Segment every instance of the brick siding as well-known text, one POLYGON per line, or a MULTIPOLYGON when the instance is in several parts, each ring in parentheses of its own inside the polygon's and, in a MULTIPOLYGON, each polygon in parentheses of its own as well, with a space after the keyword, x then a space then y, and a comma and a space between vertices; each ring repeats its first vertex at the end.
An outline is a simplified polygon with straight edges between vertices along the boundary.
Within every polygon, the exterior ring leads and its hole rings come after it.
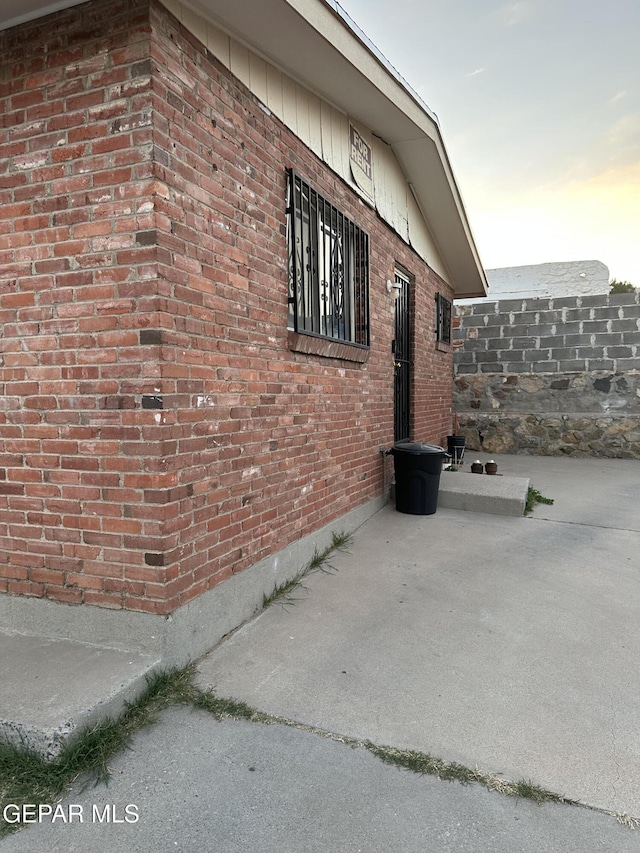
POLYGON ((398 262, 412 274, 415 321, 412 435, 441 444, 450 426, 452 355, 435 347, 435 292, 453 298, 449 289, 396 234, 157 3, 98 0, 0 34, 0 319, 3 324, 0 372, 0 592, 164 614, 384 491, 389 481, 389 463, 378 452, 393 439, 393 302, 384 285, 398 262), (286 168, 292 167, 370 234, 371 347, 366 360, 292 350, 287 329, 286 168))

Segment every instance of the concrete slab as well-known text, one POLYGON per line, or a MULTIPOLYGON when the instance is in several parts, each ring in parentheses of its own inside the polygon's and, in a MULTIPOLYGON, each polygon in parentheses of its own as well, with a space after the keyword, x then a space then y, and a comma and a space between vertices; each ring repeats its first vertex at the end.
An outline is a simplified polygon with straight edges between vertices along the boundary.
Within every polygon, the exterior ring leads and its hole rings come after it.
POLYGON ((0 631, 0 737, 18 745, 23 744, 48 758, 57 757, 63 746, 83 727, 92 725, 108 717, 116 717, 122 712, 127 701, 133 701, 146 686, 146 677, 158 663, 158 659, 151 656, 63 640, 55 640, 12 632, 0 631))
POLYGON ((522 516, 524 513, 530 481, 528 477, 520 477, 466 473, 461 470, 454 472, 444 470, 439 481, 438 507, 510 516, 522 516))
MULTIPOLYGON (((494 456, 504 477, 530 476, 531 484, 556 502, 519 518, 439 508, 435 516, 404 516, 389 505, 358 530, 351 551, 333 558, 337 573, 312 575, 289 607, 274 605, 200 662, 201 683, 267 711, 345 735, 428 752, 513 779, 524 778, 597 807, 640 817, 640 747, 637 736, 640 687, 635 676, 639 654, 640 580, 637 557, 640 543, 640 462, 494 456)), ((114 778, 108 789, 73 790, 64 802, 110 810, 110 819, 79 824, 39 824, 0 842, 0 850, 121 851, 220 849, 230 853, 256 846, 265 851, 423 851, 426 845, 440 851, 616 851, 637 851, 640 837, 604 815, 569 807, 539 807, 482 790, 399 773, 360 751, 286 727, 227 722, 219 725, 200 713, 179 708, 164 715, 159 727, 136 735, 134 749, 113 760, 114 778), (122 823, 125 805, 137 805, 138 823, 122 823)), ((6 734, 22 731, 45 751, 58 745, 61 720, 75 727, 117 712, 142 685, 156 658, 73 643, 20 636, 0 631, 0 713, 6 734)))
POLYGON ((445 782, 389 767, 367 752, 291 728, 232 721, 216 722, 208 715, 182 708, 164 712, 158 725, 137 734, 129 751, 112 761, 113 777, 108 787, 75 788, 63 801, 62 814, 67 816, 73 803, 76 817, 71 823, 46 819, 0 841, 0 852, 25 853, 46 849, 50 853, 147 853, 153 851, 243 853, 251 849, 265 853, 359 853, 375 853, 436 851, 440 853, 596 853, 635 853, 638 849, 638 835, 619 825, 613 818, 584 809, 553 805, 537 806, 527 800, 514 800, 478 787, 445 782), (107 807, 109 819, 99 822, 107 807))
MULTIPOLYGON (((554 499, 554 504, 550 506, 538 504, 534 513, 535 518, 624 530, 640 531, 640 461, 624 459, 608 459, 561 457, 547 457, 516 455, 491 456, 498 465, 498 472, 507 476, 530 477, 531 485, 544 495, 554 499)), ((483 463, 491 458, 486 454, 478 454, 474 452, 473 459, 480 458, 483 463)))
POLYGON ((496 460, 506 473, 530 467, 532 484, 556 501, 553 506, 538 506, 531 517, 512 518, 442 509, 432 516, 405 516, 389 506, 357 531, 351 553, 335 557, 336 576, 311 576, 294 607, 273 607, 237 633, 201 663, 201 683, 269 712, 356 737, 424 751, 513 778, 530 778, 543 786, 593 805, 640 816, 640 743, 637 736, 640 683, 633 677, 640 657, 640 590, 637 500, 627 512, 640 482, 640 463, 616 465, 617 460, 552 460, 522 457, 496 460))

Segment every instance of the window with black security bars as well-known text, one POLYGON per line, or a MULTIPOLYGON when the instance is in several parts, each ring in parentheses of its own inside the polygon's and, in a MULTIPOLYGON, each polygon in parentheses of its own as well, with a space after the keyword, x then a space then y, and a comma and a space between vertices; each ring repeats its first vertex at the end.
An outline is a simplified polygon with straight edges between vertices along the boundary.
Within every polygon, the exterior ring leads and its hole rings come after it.
POLYGON ((442 294, 438 293, 436 297, 436 339, 441 342, 451 344, 451 328, 452 306, 451 301, 445 298, 442 294))
POLYGON ((288 192, 287 219, 289 258, 289 326, 297 332, 340 341, 362 347, 369 347, 369 236, 291 169, 288 174, 288 192))

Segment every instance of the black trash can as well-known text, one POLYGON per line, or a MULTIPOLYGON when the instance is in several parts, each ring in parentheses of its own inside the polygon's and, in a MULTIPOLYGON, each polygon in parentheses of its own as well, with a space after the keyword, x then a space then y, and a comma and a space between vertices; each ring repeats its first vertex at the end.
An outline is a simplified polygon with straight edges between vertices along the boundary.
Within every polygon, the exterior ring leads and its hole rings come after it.
POLYGON ((464 458, 465 446, 466 441, 465 436, 456 435, 447 435, 447 449, 453 465, 462 464, 464 458))
POLYGON ((447 453, 442 447, 423 443, 397 442, 391 450, 394 457, 396 502, 397 511, 409 514, 427 515, 436 513, 440 477, 443 460, 447 453))

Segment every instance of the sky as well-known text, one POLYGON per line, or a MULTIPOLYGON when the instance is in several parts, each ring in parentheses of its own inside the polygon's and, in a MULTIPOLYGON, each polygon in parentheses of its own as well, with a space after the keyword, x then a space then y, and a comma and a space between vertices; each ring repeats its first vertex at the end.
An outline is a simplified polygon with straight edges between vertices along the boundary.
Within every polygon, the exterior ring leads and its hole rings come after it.
POLYGON ((485 269, 560 261, 599 260, 609 267, 610 276, 640 286, 640 0, 361 0, 339 0, 342 7, 437 116, 482 262, 485 269))

